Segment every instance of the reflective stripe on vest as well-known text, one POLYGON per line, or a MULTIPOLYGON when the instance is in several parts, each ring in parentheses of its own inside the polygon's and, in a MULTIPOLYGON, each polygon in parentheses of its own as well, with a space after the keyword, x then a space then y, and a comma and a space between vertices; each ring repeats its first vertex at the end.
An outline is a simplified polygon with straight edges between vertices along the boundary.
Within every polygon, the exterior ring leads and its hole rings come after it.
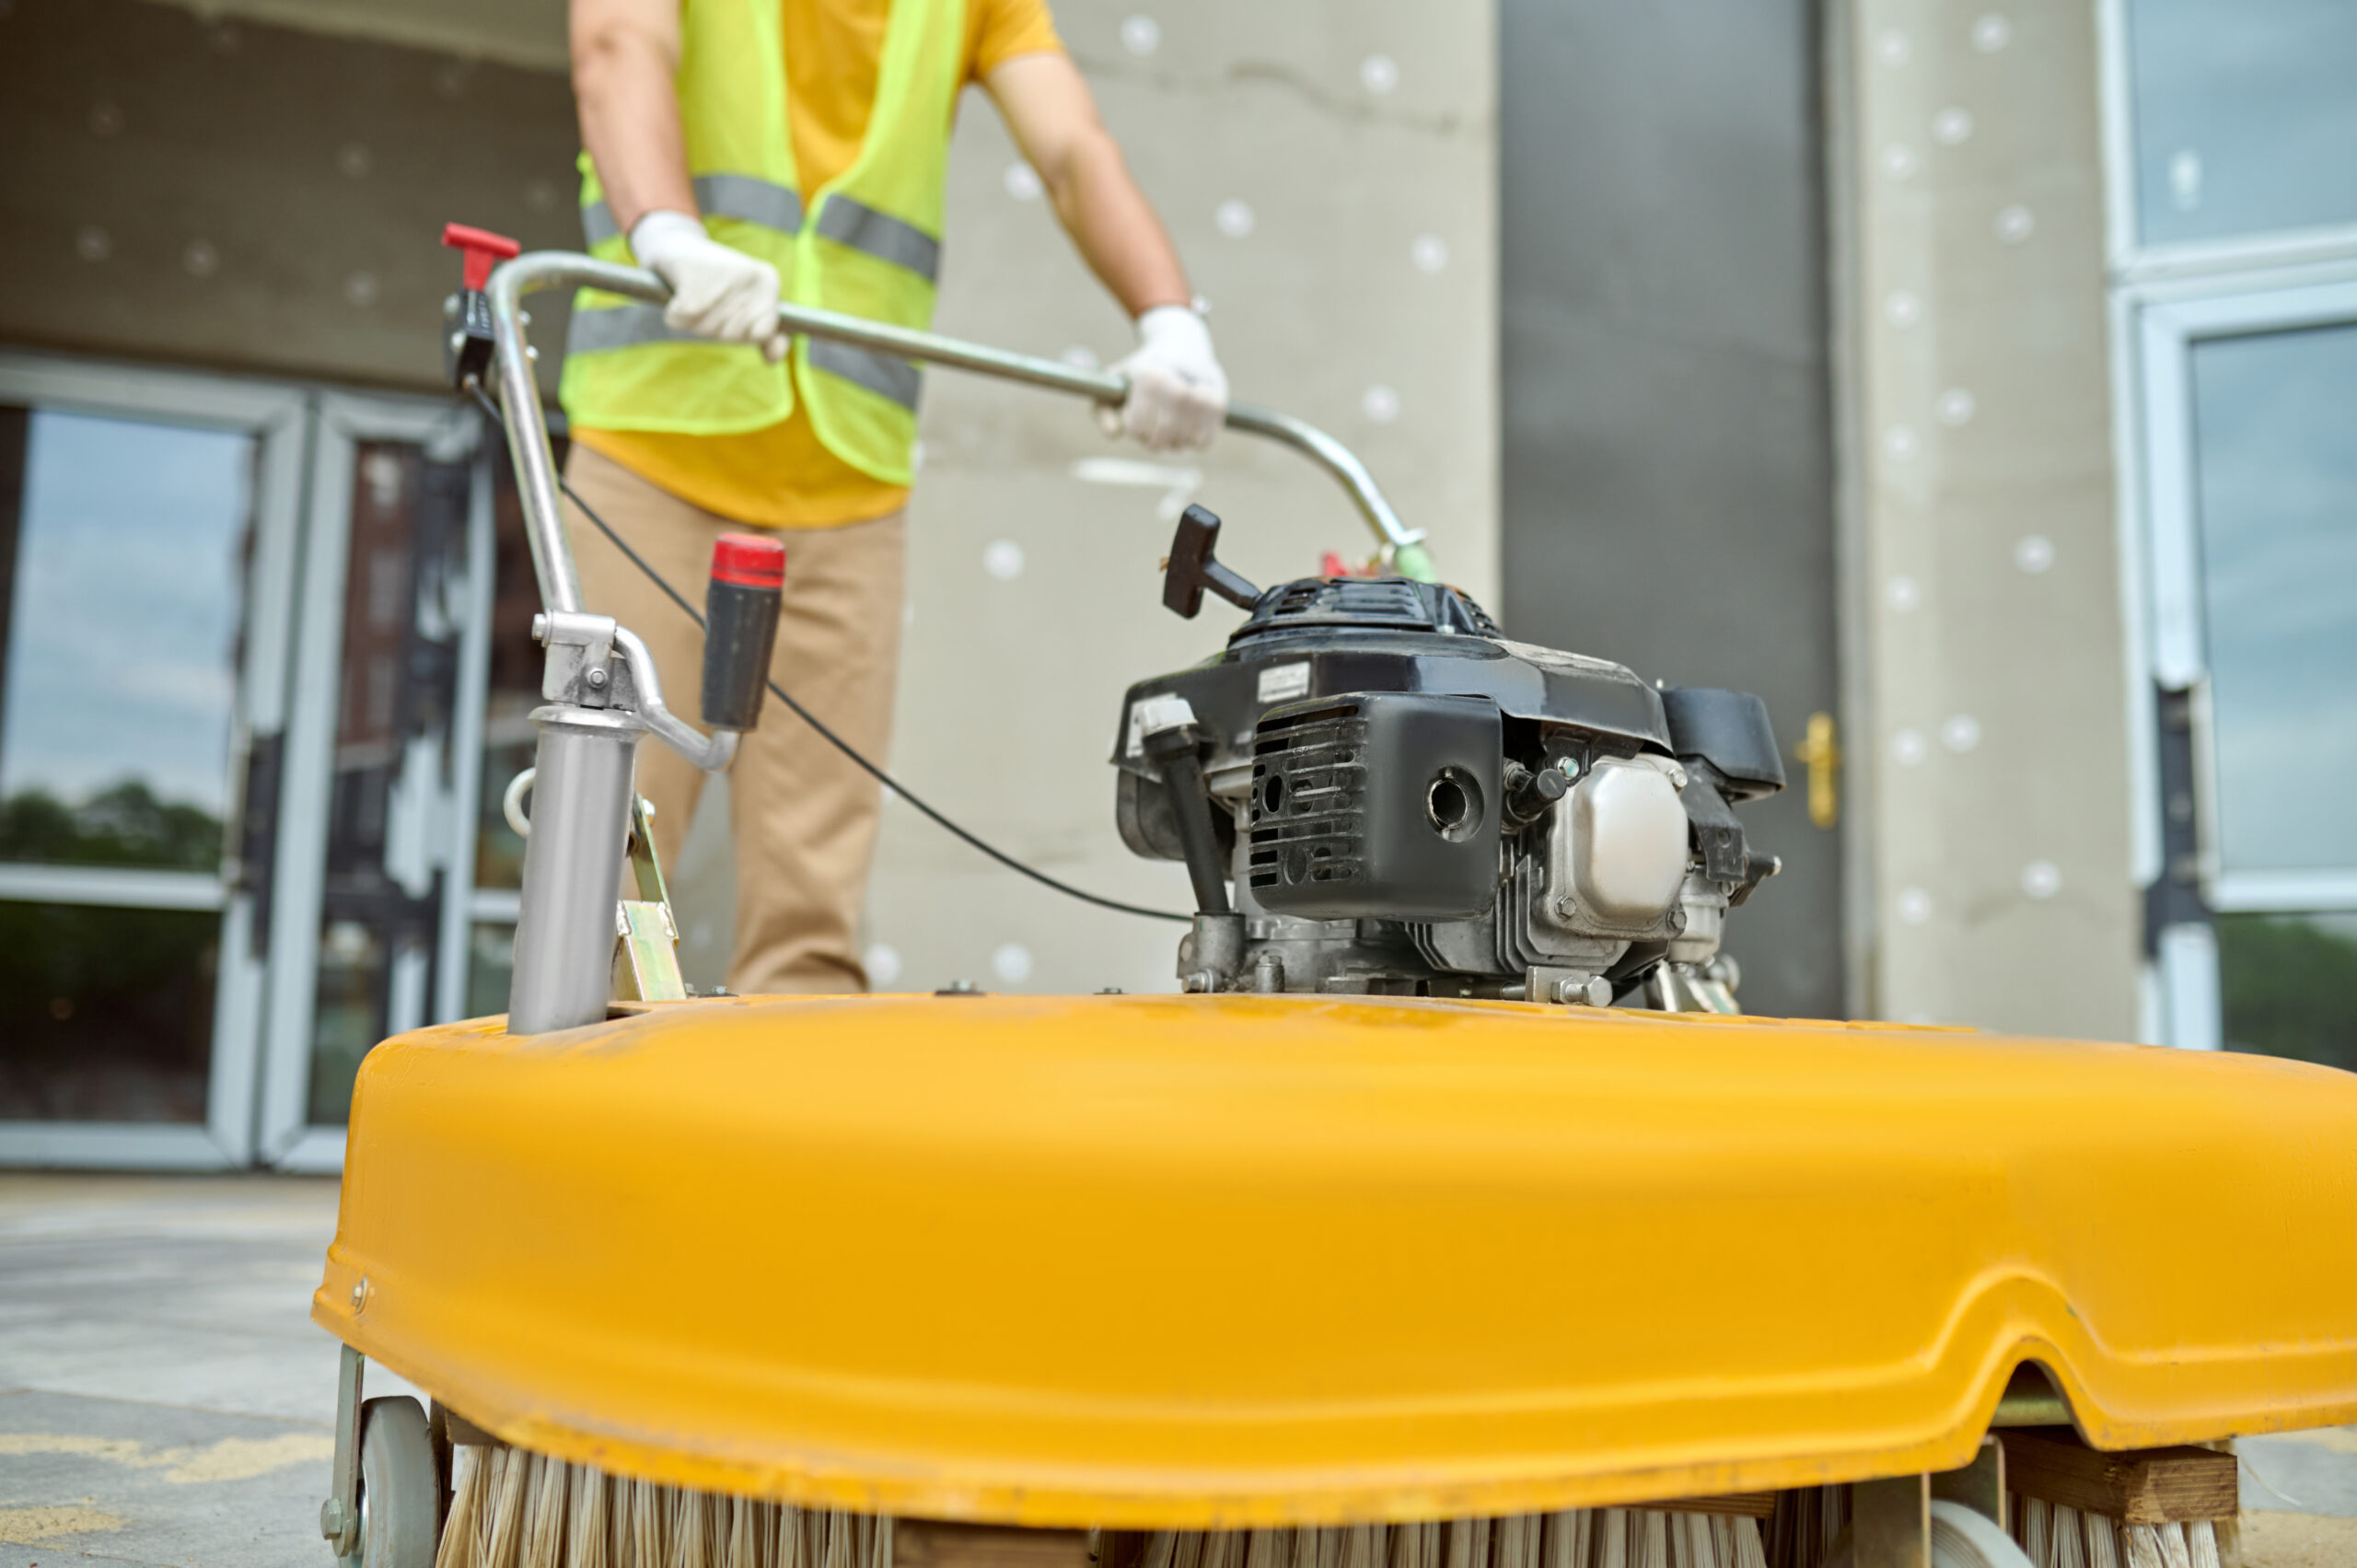
POLYGON ((811 367, 835 375, 888 399, 912 412, 917 406, 922 382, 922 370, 912 362, 838 343, 812 338, 807 340, 807 357, 811 367))
MULTIPOLYGON (((704 215, 725 217, 757 224, 792 236, 800 230, 803 216, 801 198, 796 191, 747 175, 721 173, 695 177, 691 183, 695 201, 704 215)), ((606 202, 602 199, 581 209, 586 245, 592 249, 623 234, 606 202)))
POLYGON ((827 197, 820 210, 816 230, 819 236, 905 269, 932 283, 937 280, 940 251, 940 240, 916 226, 838 192, 827 197))
MULTIPOLYGON (((659 306, 631 304, 610 308, 575 309, 568 331, 567 354, 590 354, 664 342, 709 343, 691 333, 669 327, 659 306)), ((808 341, 808 359, 812 366, 842 377, 912 411, 917 406, 922 382, 922 370, 910 361, 840 343, 815 339, 808 341)))

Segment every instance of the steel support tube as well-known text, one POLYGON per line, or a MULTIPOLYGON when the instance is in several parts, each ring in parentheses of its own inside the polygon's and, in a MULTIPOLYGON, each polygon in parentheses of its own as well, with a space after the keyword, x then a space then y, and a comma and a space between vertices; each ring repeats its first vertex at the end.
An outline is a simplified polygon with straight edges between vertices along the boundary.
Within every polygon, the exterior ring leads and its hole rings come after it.
MULTIPOLYGON (((522 255, 497 267, 489 283, 500 393, 544 603, 551 609, 579 610, 579 589, 563 528, 554 467, 525 340, 520 302, 528 293, 553 287, 590 287, 651 304, 667 303, 669 289, 653 273, 569 252, 545 251, 522 255)), ((780 324, 791 332, 1078 396, 1098 403, 1118 403, 1127 396, 1128 381, 1119 376, 808 307, 784 304, 778 310, 780 324)), ((1400 574, 1431 581, 1434 572, 1420 532, 1405 527, 1363 461, 1333 436, 1292 416, 1248 403, 1229 404, 1225 427, 1285 444, 1311 459, 1341 483, 1400 574)))
POLYGON ((552 703, 531 714, 539 737, 510 994, 508 1031, 516 1035, 536 1034, 604 1020, 610 993, 619 891, 626 844, 635 749, 643 729, 633 714, 552 703))

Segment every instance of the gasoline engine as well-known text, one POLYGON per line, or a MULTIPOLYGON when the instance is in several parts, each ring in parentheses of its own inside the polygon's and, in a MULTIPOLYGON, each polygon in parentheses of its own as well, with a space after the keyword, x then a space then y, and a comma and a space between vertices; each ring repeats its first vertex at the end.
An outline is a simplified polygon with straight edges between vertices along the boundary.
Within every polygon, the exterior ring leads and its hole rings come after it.
POLYGON ((1782 789, 1784 773, 1764 704, 1756 696, 1718 689, 1655 687, 1607 660, 1513 642, 1460 590, 1401 578, 1310 577, 1260 590, 1215 559, 1219 518, 1194 506, 1180 520, 1165 579, 1165 606, 1192 619, 1209 591, 1248 612, 1217 658, 1130 688, 1115 751, 1118 827, 1133 854, 1187 864, 1199 910, 1178 958, 1185 989, 1496 998, 1733 1013, 1737 966, 1719 950, 1725 919, 1780 863, 1752 849, 1732 807, 1782 789))

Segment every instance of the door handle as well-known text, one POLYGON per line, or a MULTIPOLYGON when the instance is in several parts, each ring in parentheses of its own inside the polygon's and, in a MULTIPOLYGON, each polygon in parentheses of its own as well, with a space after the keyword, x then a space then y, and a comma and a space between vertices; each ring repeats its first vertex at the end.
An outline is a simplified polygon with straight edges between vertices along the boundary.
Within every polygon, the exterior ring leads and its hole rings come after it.
POLYGON ((1806 724, 1804 739, 1795 746, 1793 756, 1807 769, 1807 805, 1811 823, 1821 829, 1831 829, 1839 820, 1839 769, 1841 760, 1833 714, 1824 712, 1812 713, 1806 724))

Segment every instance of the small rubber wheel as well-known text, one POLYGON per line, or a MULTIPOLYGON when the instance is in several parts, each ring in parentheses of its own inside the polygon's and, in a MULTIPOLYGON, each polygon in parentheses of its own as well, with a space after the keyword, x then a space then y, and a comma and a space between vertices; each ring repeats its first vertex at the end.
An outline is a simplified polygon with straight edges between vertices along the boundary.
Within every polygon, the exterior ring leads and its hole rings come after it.
POLYGON ((1945 1500, 1931 1503, 1931 1538, 1933 1568, 2034 1568, 2028 1556, 1994 1520, 1965 1504, 1945 1500))
POLYGON ((403 1395, 367 1400, 363 1406, 361 1427, 361 1550, 357 1562, 364 1568, 433 1568, 438 1544, 440 1489, 425 1411, 415 1399, 403 1395))
MULTIPOLYGON (((1964 1504, 1942 1500, 1931 1503, 1931 1568, 2034 1568, 2028 1556, 1993 1520, 1964 1504)), ((1822 1568, 1852 1568, 1854 1561, 1851 1527, 1844 1526, 1825 1560, 1822 1568)))

